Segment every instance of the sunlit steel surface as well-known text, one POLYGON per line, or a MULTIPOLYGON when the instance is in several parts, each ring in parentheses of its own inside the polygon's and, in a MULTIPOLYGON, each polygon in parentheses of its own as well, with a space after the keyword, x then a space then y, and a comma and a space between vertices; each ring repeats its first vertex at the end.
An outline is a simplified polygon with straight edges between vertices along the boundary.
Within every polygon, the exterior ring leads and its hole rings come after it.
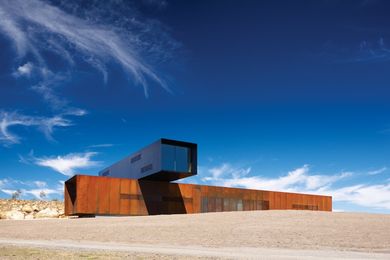
POLYGON ((197 174, 197 144, 193 143, 162 138, 158 140, 138 151, 124 158, 99 172, 99 176, 120 178, 141 179, 164 181, 172 181, 187 177, 192 176, 197 174))
POLYGON ((65 214, 83 216, 108 215, 121 215, 125 216, 133 215, 177 214, 211 212, 262 210, 276 210, 280 209, 332 211, 332 197, 315 195, 234 188, 200 185, 172 183, 168 182, 95 176, 77 175, 65 182, 65 214))

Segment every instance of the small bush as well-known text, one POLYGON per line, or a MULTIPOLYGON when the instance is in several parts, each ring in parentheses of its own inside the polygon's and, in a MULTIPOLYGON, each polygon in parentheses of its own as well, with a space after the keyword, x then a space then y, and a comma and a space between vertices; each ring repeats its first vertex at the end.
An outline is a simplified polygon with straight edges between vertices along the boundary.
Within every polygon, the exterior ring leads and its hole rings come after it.
POLYGON ((17 190, 13 193, 12 194, 11 198, 12 200, 16 200, 20 199, 21 194, 22 194, 21 190, 17 189, 19 190, 17 190))

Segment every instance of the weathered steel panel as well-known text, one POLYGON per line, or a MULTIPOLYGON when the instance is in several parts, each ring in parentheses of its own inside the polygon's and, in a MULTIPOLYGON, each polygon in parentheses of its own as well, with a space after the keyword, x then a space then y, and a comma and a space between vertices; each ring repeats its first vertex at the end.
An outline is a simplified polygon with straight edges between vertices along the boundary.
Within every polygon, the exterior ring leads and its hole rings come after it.
POLYGON ((290 193, 285 193, 285 202, 286 206, 285 204, 285 209, 292 209, 292 201, 290 193))
POLYGON ((303 210, 307 209, 308 207, 307 208, 308 204, 308 196, 303 194, 299 195, 301 196, 301 205, 303 210))
POLYGON ((281 209, 281 193, 279 192, 275 192, 275 209, 281 209))
POLYGON ((96 211, 97 203, 97 188, 96 190, 97 185, 96 184, 98 180, 97 178, 88 178, 87 197, 87 212, 94 212, 96 211))
POLYGON ((280 193, 281 200, 280 209, 287 209, 287 194, 285 193, 280 193))
POLYGON ((179 188, 179 192, 178 197, 182 196, 184 202, 185 210, 186 212, 191 213, 193 212, 193 204, 192 191, 192 187, 188 185, 180 185, 179 188))
POLYGON ((105 215, 110 214, 109 209, 109 199, 110 183, 109 178, 105 177, 101 177, 103 178, 99 179, 97 183, 98 183, 97 188, 98 198, 97 213, 103 215, 105 215))
POLYGON ((122 179, 116 178, 110 178, 110 190, 109 197, 110 195, 109 206, 110 204, 109 209, 110 214, 117 215, 121 214, 120 213, 120 180, 122 179))
POLYGON ((130 214, 128 215, 147 215, 147 213, 143 200, 140 196, 141 192, 140 193, 140 188, 137 181, 133 179, 129 179, 129 190, 130 188, 129 194, 132 196, 128 198, 130 207, 130 214))
POLYGON ((252 210, 283 209, 310 210, 332 210, 332 197, 324 196, 266 191, 208 186, 151 181, 78 175, 65 182, 65 215, 142 215, 165 214, 174 214, 208 212, 252 210))
POLYGON ((131 196, 130 189, 130 180, 124 179, 120 179, 120 213, 121 215, 125 215, 129 214, 130 210, 130 201, 131 196))
POLYGON ((251 208, 250 210, 257 210, 257 193, 259 193, 254 190, 251 190, 250 192, 251 208))
POLYGON ((83 213, 89 212, 88 211, 88 193, 87 195, 88 189, 88 183, 90 179, 86 176, 77 176, 76 181, 78 189, 77 190, 77 198, 76 196, 77 204, 77 211, 83 213))
POLYGON ((216 198, 213 196, 208 196, 208 212, 215 212, 216 210, 216 198))
POLYGON ((221 212, 223 211, 222 198, 218 197, 216 197, 216 212, 221 212))
POLYGON ((268 192, 269 200, 268 199, 269 203, 269 209, 276 209, 275 202, 275 192, 271 191, 268 192))
POLYGON ((270 196, 270 192, 268 191, 263 191, 263 201, 267 201, 267 205, 265 206, 269 207, 266 209, 271 209, 270 204, 271 199, 270 196))
POLYGON ((193 212, 188 212, 191 213, 200 213, 201 211, 201 190, 199 186, 198 185, 194 185, 192 190, 193 202, 193 212))
POLYGON ((326 197, 322 197, 321 200, 322 205, 322 209, 324 209, 325 211, 326 207, 326 197))

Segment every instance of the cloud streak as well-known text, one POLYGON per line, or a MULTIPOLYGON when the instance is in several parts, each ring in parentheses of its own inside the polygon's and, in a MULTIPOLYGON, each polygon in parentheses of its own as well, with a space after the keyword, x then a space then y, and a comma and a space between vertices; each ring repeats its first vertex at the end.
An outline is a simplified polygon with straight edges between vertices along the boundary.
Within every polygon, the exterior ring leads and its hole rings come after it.
POLYGON ((354 61, 359 62, 375 62, 390 61, 390 50, 387 46, 383 38, 381 38, 376 42, 362 41, 359 47, 359 51, 354 61))
MULTIPOLYGON (((11 129, 17 126, 34 127, 41 131, 45 136, 49 140, 54 140, 52 136, 55 129, 61 127, 67 127, 72 125, 72 123, 69 119, 65 118, 65 114, 56 115, 52 117, 29 116, 20 114, 16 112, 8 112, 0 110, 0 142, 4 145, 10 145, 20 143, 21 139, 18 135, 14 133, 11 129)), ((84 115, 84 111, 81 110, 70 113, 75 116, 79 116, 84 115)))
POLYGON ((370 171, 369 170, 368 175, 377 175, 382 173, 386 171, 387 171, 387 167, 383 167, 381 168, 376 170, 370 171))
POLYGON ((390 49, 384 39, 385 38, 380 38, 375 41, 371 40, 363 40, 359 43, 352 47, 344 47, 338 46, 330 42, 324 45, 325 51, 323 54, 334 62, 341 63, 373 63, 386 62, 390 61, 390 49))
MULTIPOLYGON (((165 44, 175 46, 174 41, 157 26, 156 22, 142 21, 133 9, 129 9, 126 18, 121 15, 121 20, 117 20, 120 14, 112 13, 108 15, 116 25, 99 23, 98 21, 101 17, 98 9, 104 7, 95 2, 96 6, 91 6, 91 11, 87 14, 65 12, 63 8, 56 7, 45 1, 37 0, 26 1, 18 0, 0 2, 0 30, 13 42, 19 57, 23 57, 27 54, 32 54, 39 66, 46 69, 48 65, 44 60, 44 51, 50 51, 58 55, 69 65, 75 64, 79 58, 75 58, 74 53, 80 54, 81 59, 102 73, 105 82, 108 76, 107 66, 111 63, 115 63, 120 65, 125 73, 133 78, 135 82, 143 87, 146 97, 149 93, 148 80, 152 80, 165 89, 170 91, 165 82, 145 59, 141 54, 150 53, 163 56, 164 49, 161 45, 161 40, 165 40, 165 44)), ((79 7, 76 2, 67 10, 75 10, 79 7)), ((108 1, 108 4, 115 5, 116 1, 108 1)), ((115 6, 105 6, 108 10, 115 6)), ((62 3, 62 7, 70 6, 62 3)))
POLYGON ((50 168, 57 172, 62 174, 66 176, 72 176, 75 174, 76 170, 85 169, 100 165, 100 162, 92 160, 93 155, 94 156, 98 154, 94 152, 87 152, 85 153, 73 153, 62 156, 48 157, 40 157, 42 158, 34 157, 32 159, 33 163, 37 165, 50 168))
POLYGON ((115 144, 107 143, 103 144, 98 144, 87 146, 90 148, 107 148, 115 146, 115 144))
POLYGON ((17 65, 12 74, 16 80, 27 79, 29 84, 29 89, 40 95, 49 107, 54 116, 49 117, 25 115, 15 112, 5 112, 0 110, 0 143, 8 145, 21 142, 19 136, 10 131, 11 126, 38 127, 50 141, 54 128, 70 126, 72 122, 69 116, 81 116, 86 114, 85 110, 73 107, 69 103, 66 98, 60 96, 55 89, 70 82, 75 69, 89 67, 102 74, 103 80, 107 84, 110 68, 121 67, 126 77, 131 79, 137 85, 142 86, 145 96, 149 97, 149 84, 153 82, 170 92, 168 86, 151 64, 157 61, 161 63, 169 59, 170 55, 180 45, 171 38, 157 21, 145 19, 136 10, 132 4, 119 1, 92 1, 81 4, 77 1, 21 0, 5 0, 0 2, 0 33, 10 40, 18 57, 14 61, 17 65), (56 61, 53 65, 53 56, 56 61))
POLYGON ((241 187, 253 189, 260 189, 280 191, 288 191, 295 192, 299 190, 314 191, 325 191, 324 188, 338 180, 345 178, 352 175, 352 173, 346 172, 334 175, 315 175, 309 174, 309 166, 305 165, 290 172, 286 175, 275 178, 267 178, 259 176, 248 176, 251 172, 251 168, 235 168, 228 164, 223 164, 219 167, 216 167, 209 170, 213 177, 206 177, 201 180, 206 181, 211 181, 219 185, 230 187, 241 187), (217 175, 213 174, 217 171, 217 175))

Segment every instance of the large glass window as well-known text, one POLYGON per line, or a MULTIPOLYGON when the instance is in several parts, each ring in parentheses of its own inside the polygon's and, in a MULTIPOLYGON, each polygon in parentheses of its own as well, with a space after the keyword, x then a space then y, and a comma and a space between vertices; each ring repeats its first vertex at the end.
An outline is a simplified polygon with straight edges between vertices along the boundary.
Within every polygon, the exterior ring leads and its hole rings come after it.
POLYGON ((191 170, 191 160, 190 149, 186 147, 169 145, 167 144, 162 144, 162 169, 165 170, 169 171, 186 172, 190 172, 191 170))
POLYGON ((175 169, 175 146, 170 145, 162 144, 162 169, 165 170, 174 171, 175 169))

